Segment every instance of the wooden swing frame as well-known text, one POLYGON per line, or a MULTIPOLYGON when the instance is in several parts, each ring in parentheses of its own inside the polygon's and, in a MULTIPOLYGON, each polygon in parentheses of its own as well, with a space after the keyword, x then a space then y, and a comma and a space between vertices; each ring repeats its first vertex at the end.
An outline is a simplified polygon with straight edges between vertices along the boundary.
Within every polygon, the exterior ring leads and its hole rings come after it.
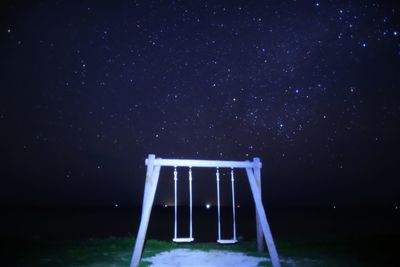
POLYGON ((167 159, 155 158, 155 154, 150 154, 145 161, 147 168, 142 209, 141 219, 130 265, 130 267, 138 267, 142 254, 147 231, 160 173, 161 167, 165 166, 174 167, 204 167, 227 168, 245 168, 256 208, 257 247, 259 252, 263 252, 263 240, 265 239, 273 267, 280 267, 280 260, 275 246, 262 202, 261 191, 261 169, 262 165, 259 158, 254 158, 253 161, 230 161, 208 160, 171 159, 167 159))

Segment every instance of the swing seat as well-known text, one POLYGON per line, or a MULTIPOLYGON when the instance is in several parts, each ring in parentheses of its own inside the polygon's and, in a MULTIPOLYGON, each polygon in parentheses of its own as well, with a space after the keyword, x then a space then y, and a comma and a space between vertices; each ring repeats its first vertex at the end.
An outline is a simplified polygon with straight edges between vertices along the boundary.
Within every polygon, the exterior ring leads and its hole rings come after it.
POLYGON ((216 241, 220 244, 234 244, 238 242, 236 239, 220 239, 216 241))
POLYGON ((186 243, 193 242, 194 240, 194 238, 173 238, 173 242, 180 243, 186 243))

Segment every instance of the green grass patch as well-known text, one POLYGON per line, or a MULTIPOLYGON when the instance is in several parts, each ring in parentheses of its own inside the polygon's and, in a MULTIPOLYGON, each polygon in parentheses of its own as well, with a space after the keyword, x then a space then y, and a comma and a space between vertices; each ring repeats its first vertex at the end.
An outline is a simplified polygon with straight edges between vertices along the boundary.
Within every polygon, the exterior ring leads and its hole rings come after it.
MULTIPOLYGON (((62 267, 72 266, 76 267, 129 266, 135 241, 134 237, 110 237, 101 239, 91 239, 83 241, 48 241, 39 239, 27 240, 8 240, 3 249, 12 260, 7 266, 55 266, 62 267)), ((371 249, 366 245, 370 244, 368 240, 332 240, 320 241, 299 241, 295 242, 285 241, 278 241, 276 245, 281 258, 283 267, 295 266, 300 267, 341 267, 350 266, 354 267, 373 266, 381 259, 379 255, 380 251, 371 249), (371 258, 364 259, 360 256, 365 252, 371 258)), ((256 242, 242 242, 232 245, 220 245, 216 243, 191 243, 183 244, 154 240, 147 240, 144 249, 143 258, 150 257, 161 252, 179 248, 208 251, 213 250, 222 250, 242 252, 249 256, 268 257, 268 253, 256 253, 256 242)), ((263 261, 260 266, 272 266, 269 262, 263 261)), ((144 267, 150 264, 142 260, 140 267, 144 267)), ((387 266, 393 266, 388 262, 387 266)))

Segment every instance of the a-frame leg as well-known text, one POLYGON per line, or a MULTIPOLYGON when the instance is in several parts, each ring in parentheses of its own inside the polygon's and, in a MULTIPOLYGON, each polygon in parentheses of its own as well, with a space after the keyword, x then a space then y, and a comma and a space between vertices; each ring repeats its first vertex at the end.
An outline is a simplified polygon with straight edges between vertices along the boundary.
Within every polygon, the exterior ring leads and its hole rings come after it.
POLYGON ((140 225, 131 261, 130 267, 138 267, 142 254, 147 230, 151 213, 160 172, 160 166, 153 166, 155 155, 149 155, 147 169, 145 186, 143 203, 141 219, 140 225))
MULTIPOLYGON (((264 251, 264 237, 260 219, 257 210, 256 211, 256 227, 257 245, 257 249, 260 254, 264 251)), ((253 162, 256 167, 253 168, 254 175, 258 189, 260 192, 260 198, 262 198, 261 181, 261 171, 259 166, 261 165, 260 160, 259 158, 253 158, 253 162)))
POLYGON ((255 176, 252 168, 246 168, 246 170, 252 193, 255 202, 256 208, 257 213, 259 217, 264 236, 270 256, 273 267, 279 267, 281 266, 278 254, 273 240, 269 225, 267 220, 265 211, 262 202, 261 195, 261 191, 258 189, 255 176))

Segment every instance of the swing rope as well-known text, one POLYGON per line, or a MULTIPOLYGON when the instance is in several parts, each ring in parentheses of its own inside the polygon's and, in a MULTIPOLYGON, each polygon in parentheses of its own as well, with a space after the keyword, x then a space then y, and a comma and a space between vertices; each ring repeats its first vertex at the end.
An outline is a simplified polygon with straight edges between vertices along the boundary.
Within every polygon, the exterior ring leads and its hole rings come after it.
POLYGON ((177 238, 177 168, 175 165, 174 170, 174 240, 178 239, 177 238))
POLYGON ((233 220, 233 240, 237 241, 236 236, 236 222, 235 205, 235 196, 234 179, 234 172, 232 167, 231 172, 231 176, 232 194, 232 202, 233 220))
POLYGON ((220 180, 219 168, 217 166, 216 172, 217 192, 217 198, 218 218, 218 238, 217 242, 221 244, 233 244, 237 242, 236 235, 236 223, 235 204, 235 200, 234 179, 234 172, 232 167, 231 171, 231 178, 232 198, 232 206, 233 226, 233 239, 229 239, 225 240, 221 239, 221 225, 220 204, 220 188, 219 184, 220 180))
POLYGON ((221 231, 220 214, 220 192, 219 183, 220 179, 219 174, 219 170, 217 167, 216 172, 217 189, 217 200, 218 216, 218 240, 221 240, 221 231))
POLYGON ((189 178, 188 176, 189 181, 189 185, 190 203, 190 231, 189 238, 178 238, 178 234, 177 223, 178 225, 177 218, 177 210, 178 206, 177 199, 177 182, 178 178, 177 175, 178 175, 176 166, 174 166, 174 218, 174 236, 173 241, 176 242, 191 242, 194 240, 193 237, 192 216, 192 208, 193 204, 192 199, 192 174, 191 167, 189 167, 189 178))
POLYGON ((190 166, 189 168, 189 186, 190 202, 190 239, 193 239, 193 235, 192 218, 192 205, 193 207, 192 198, 192 171, 190 166))

